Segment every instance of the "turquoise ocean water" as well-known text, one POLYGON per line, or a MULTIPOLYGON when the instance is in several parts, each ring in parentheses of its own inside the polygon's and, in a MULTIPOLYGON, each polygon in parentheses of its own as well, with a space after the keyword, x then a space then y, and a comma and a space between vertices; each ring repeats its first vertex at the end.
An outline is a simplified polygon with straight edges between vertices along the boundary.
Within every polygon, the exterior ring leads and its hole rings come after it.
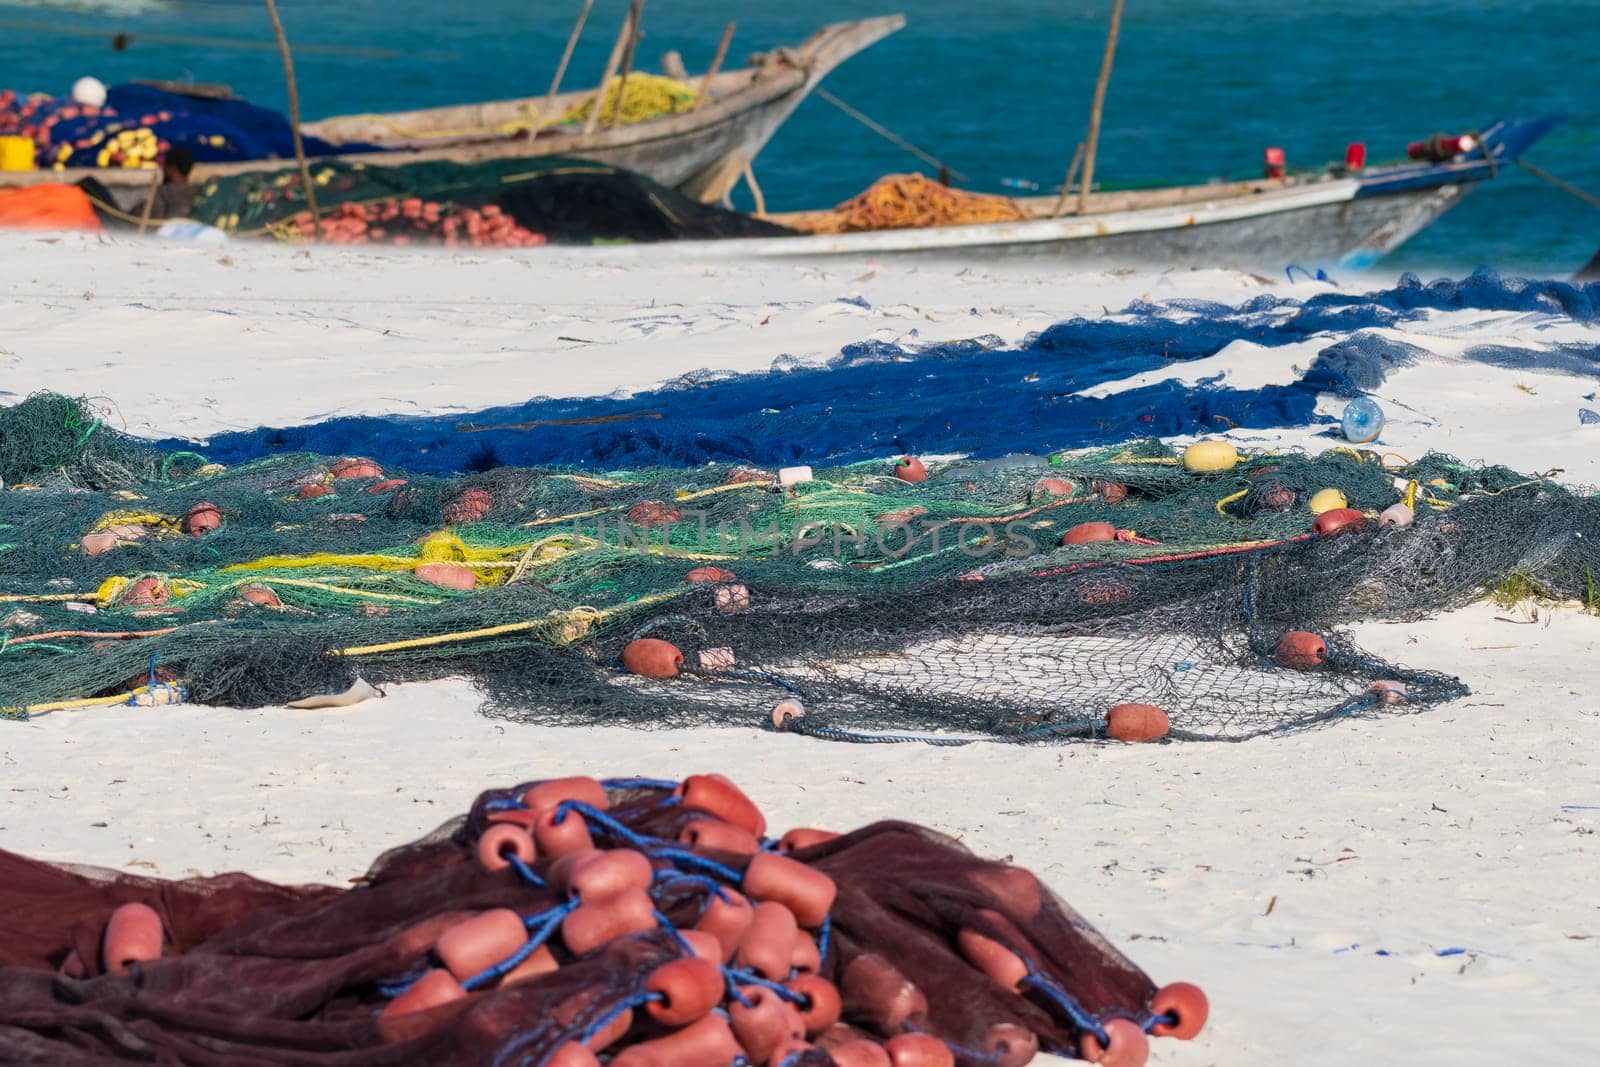
MULTIPOLYGON (((1341 158, 1347 141, 1366 141, 1372 161, 1398 157, 1407 142, 1438 130, 1464 131, 1500 116, 1565 113, 1569 120, 1530 155, 1541 166, 1600 194, 1600 0, 1128 0, 1115 75, 1108 97, 1098 177, 1110 184, 1144 185, 1253 175, 1268 144, 1285 147, 1292 165, 1310 166, 1341 158)), ((972 177, 972 188, 1001 191, 1007 178, 1056 185, 1084 129, 1111 0, 811 0, 649 0, 640 65, 654 70, 662 51, 678 49, 694 71, 708 62, 724 22, 739 23, 730 63, 755 51, 798 41, 823 22, 902 11, 909 27, 840 68, 826 83, 838 95, 972 177)), ((305 116, 423 107, 544 92, 581 0, 279 0, 292 42, 398 51, 389 57, 298 55, 297 62, 305 116)), ((270 26, 257 0, 57 2, 0 1, 0 86, 62 93, 83 73, 110 83, 140 77, 225 82, 253 101, 281 108, 285 88, 275 51, 162 43, 137 36, 164 34, 271 42, 270 26), (135 35, 131 48, 114 53, 108 39, 118 30, 135 35)), ((1459 272, 1483 264, 1509 272, 1567 274, 1600 247, 1600 212, 1516 172, 1482 190, 1383 264, 1385 268, 1459 272)), ((756 163, 771 208, 825 207, 852 195, 886 171, 929 169, 818 99, 807 100, 756 163)), ((577 87, 596 82, 627 0, 599 0, 566 84, 577 87)))

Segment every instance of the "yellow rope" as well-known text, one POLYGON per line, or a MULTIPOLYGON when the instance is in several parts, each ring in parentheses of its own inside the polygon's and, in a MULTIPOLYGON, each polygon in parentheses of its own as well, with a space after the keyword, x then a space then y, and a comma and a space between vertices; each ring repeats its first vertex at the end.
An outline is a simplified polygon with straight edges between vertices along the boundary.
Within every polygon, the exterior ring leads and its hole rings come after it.
POLYGON ((546 628, 568 628, 571 633, 560 642, 566 645, 582 637, 593 624, 612 616, 672 599, 683 594, 682 589, 650 595, 604 611, 583 605, 565 612, 553 613, 545 618, 478 629, 404 640, 369 646, 354 646, 337 651, 343 656, 362 656, 449 644, 546 628))
POLYGON ((693 492, 678 490, 675 495, 675 499, 680 502, 685 502, 725 493, 749 489, 760 489, 764 490, 770 487, 770 483, 743 482, 718 486, 693 492))
POLYGON ((0 603, 40 603, 86 601, 94 599, 94 594, 78 593, 63 593, 61 594, 12 594, 0 595, 0 603))
POLYGON ((1218 515, 1224 517, 1229 517, 1225 511, 1225 507, 1229 504, 1243 498, 1248 495, 1250 490, 1247 486, 1247 488, 1220 499, 1215 506, 1215 510, 1218 515))

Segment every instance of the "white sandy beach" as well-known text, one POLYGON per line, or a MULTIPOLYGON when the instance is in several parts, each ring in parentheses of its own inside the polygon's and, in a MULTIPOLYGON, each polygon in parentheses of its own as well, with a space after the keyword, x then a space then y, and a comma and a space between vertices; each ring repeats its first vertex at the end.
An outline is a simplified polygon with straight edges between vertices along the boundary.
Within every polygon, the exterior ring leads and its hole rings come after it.
MULTIPOLYGON (((1591 1063, 1600 968, 1600 845, 1600 618, 1564 608, 1513 611, 1483 603, 1426 623, 1359 626, 1356 639, 1385 658, 1462 676, 1474 695, 1426 713, 1349 722, 1289 737, 1232 744, 920 747, 838 745, 756 730, 560 730, 481 718, 468 685, 449 682, 393 687, 386 698, 343 711, 93 710, 0 725, 0 847, 34 856, 172 876, 237 869, 280 880, 343 883, 383 850, 435 828, 486 786, 553 774, 730 773, 775 823, 848 828, 883 817, 909 817, 1033 869, 1158 981, 1195 980, 1212 996, 1212 1024, 1196 1043, 1154 1042, 1159 1065, 1591 1063)), ((1266 291, 1309 297, 1325 284, 1282 285, 1231 272, 1066 276, 1043 266, 990 269, 845 262, 823 265, 677 264, 668 256, 382 254, 240 246, 204 250, 106 237, 0 235, 0 403, 43 389, 105 398, 131 433, 188 436, 359 413, 427 413, 647 387, 692 371, 764 369, 780 357, 827 360, 846 344, 875 338, 908 344, 992 335, 1009 344, 1068 316, 1108 314, 1136 299, 1208 298, 1235 304, 1266 291)), ((1600 485, 1600 428, 1577 423, 1595 379, 1461 363, 1451 358, 1469 344, 1600 343, 1600 330, 1535 314, 1445 312, 1393 334, 1437 357, 1395 372, 1377 395, 1390 417, 1384 446, 1412 458, 1430 449, 1600 485)), ((1291 380, 1319 348, 1263 350, 1239 343, 1212 360, 1173 368, 1184 380, 1222 371, 1241 386, 1291 380)), ((1239 432, 1240 444, 1328 446, 1305 430, 1239 432)))

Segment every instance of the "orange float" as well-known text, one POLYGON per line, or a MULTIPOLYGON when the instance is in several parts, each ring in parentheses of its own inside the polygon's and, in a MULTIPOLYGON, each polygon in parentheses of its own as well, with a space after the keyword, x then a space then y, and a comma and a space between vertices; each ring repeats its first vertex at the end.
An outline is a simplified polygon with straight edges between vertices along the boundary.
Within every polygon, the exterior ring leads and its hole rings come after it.
POLYGON ((832 1047, 828 1050, 837 1067, 893 1067, 888 1052, 877 1042, 865 1039, 854 1039, 832 1047))
POLYGON ((565 801, 574 800, 599 810, 606 810, 609 805, 609 798, 603 786, 597 779, 586 776, 573 776, 542 782, 525 791, 520 798, 525 806, 536 812, 555 807, 565 801))
POLYGON ((790 973, 802 976, 815 975, 821 968, 820 949, 815 939, 802 930, 797 936, 791 952, 790 965, 790 973))
POLYGON ((795 938, 799 930, 795 915, 782 904, 770 901, 761 901, 754 906, 752 920, 735 954, 738 966, 771 981, 782 981, 788 976, 795 938))
POLYGON ((583 818, 575 811, 563 811, 558 807, 550 807, 537 814, 533 830, 534 838, 541 853, 553 857, 559 857, 570 853, 594 848, 593 839, 583 818))
POLYGON ((488 491, 480 488, 471 488, 465 490, 443 506, 442 517, 447 524, 463 524, 480 521, 485 518, 494 505, 493 497, 488 491))
POLYGON ((943 1042, 927 1034, 917 1033, 903 1033, 892 1037, 883 1044, 892 1067, 954 1067, 955 1059, 952 1050, 943 1042))
POLYGON ((1125 742, 1138 743, 1153 741, 1166 736, 1170 729, 1170 722, 1165 712, 1149 704, 1137 703, 1125 703, 1111 708, 1106 715, 1106 735, 1112 739, 1125 742))
POLYGON ((1029 967, 1018 954, 992 938, 975 930, 964 928, 957 934, 957 945, 963 956, 978 969, 1004 988, 1011 992, 1020 992, 1022 982, 1030 975, 1029 967))
POLYGON ((694 568, 685 575, 685 581, 691 583, 718 583, 734 581, 737 577, 734 573, 723 568, 712 566, 694 568))
POLYGON ((754 803, 727 777, 714 773, 691 775, 683 780, 674 791, 685 807, 710 814, 744 829, 758 838, 766 833, 766 820, 754 803))
POLYGON ((516 912, 506 908, 497 908, 482 913, 445 931, 435 944, 434 951, 454 978, 462 982, 511 956, 527 942, 528 935, 521 919, 516 912))
POLYGON ((1011 1023, 997 1023, 990 1026, 985 1033, 983 1049, 991 1058, 996 1067, 1024 1067, 1034 1059, 1040 1049, 1038 1036, 1025 1027, 1011 1023))
POLYGON ((418 579, 440 587, 466 591, 471 591, 476 587, 477 577, 472 568, 462 564, 446 562, 437 562, 419 565, 413 572, 418 579))
POLYGON ((611 1067, 719 1067, 732 1063, 743 1051, 727 1022, 716 1014, 708 1014, 692 1024, 671 1034, 622 1049, 611 1062, 611 1067))
POLYGON ((797 1011, 774 991, 761 985, 742 986, 740 992, 747 1004, 736 998, 730 1001, 727 1010, 734 1035, 754 1062, 765 1062, 785 1041, 802 1040, 805 1035, 805 1028, 797 1011))
POLYGON ((378 1024, 380 1035, 390 1042, 415 1036, 417 1032, 408 1027, 394 1027, 394 1019, 427 1011, 467 998, 467 993, 447 970, 434 969, 426 972, 408 988, 383 1008, 379 1015, 378 1024))
POLYGON ((313 483, 300 486, 297 495, 301 501, 307 501, 334 494, 335 490, 331 486, 320 483, 313 483))
POLYGON ((1091 1063, 1101 1064, 1105 1067, 1143 1067, 1149 1057, 1149 1041, 1147 1035, 1134 1023, 1124 1018, 1116 1018, 1101 1024, 1110 1044, 1103 1045, 1095 1035, 1086 1032, 1080 1039, 1080 1057, 1091 1063))
POLYGON ((685 1026, 706 1015, 723 999, 724 983, 721 968, 715 963, 696 957, 687 957, 669 961, 657 967, 645 981, 645 990, 661 998, 647 1001, 645 1007, 647 1014, 658 1024, 675 1027, 685 1026))
POLYGON ((543 1063, 541 1067, 600 1067, 600 1062, 594 1052, 584 1045, 576 1042, 568 1042, 557 1048, 543 1063))
POLYGON ((186 513, 181 523, 183 531, 188 535, 197 537, 221 527, 223 523, 222 512, 216 505, 208 502, 194 504, 186 513))
POLYGON ((640 638, 629 643, 622 652, 621 660, 624 668, 631 673, 643 677, 662 679, 677 676, 684 661, 682 652, 669 642, 655 638, 640 638))
POLYGON ((164 940, 163 924, 159 914, 151 907, 142 903, 128 903, 117 907, 109 918, 103 935, 102 958, 106 971, 115 975, 126 975, 134 965, 159 959, 162 955, 164 940))
POLYGON ((1307 631, 1291 630, 1284 634, 1275 649, 1275 656, 1281 666, 1288 669, 1307 671, 1319 669, 1328 663, 1328 652, 1326 643, 1321 636, 1307 631))
POLYGON ((537 856, 536 842, 526 829, 510 823, 497 823, 487 828, 480 837, 476 849, 476 854, 480 863, 486 870, 494 871, 510 868, 509 856, 513 855, 524 864, 531 864, 537 856))
POLYGON ((1150 1030, 1154 1036, 1171 1037, 1181 1040, 1191 1040, 1200 1033, 1209 1017, 1209 1001, 1202 989, 1191 983, 1179 982, 1162 986, 1151 999, 1150 1010, 1158 1016, 1168 1016, 1175 1021, 1160 1021, 1150 1030))
POLYGON ((760 841, 742 828, 715 818, 701 818, 688 823, 678 833, 677 840, 693 847, 746 855, 754 855, 760 852, 760 841))
POLYGON ((1364 532, 1368 526, 1368 520, 1362 512, 1351 508, 1334 508, 1318 514, 1314 521, 1313 528, 1318 538, 1328 538, 1348 533, 1364 532))
MULTIPOLYGON (((630 889, 649 889, 653 881, 654 870, 649 858, 642 853, 629 849, 617 849, 599 852, 585 853, 567 880, 567 891, 587 903, 598 902, 630 889)), ((568 818, 577 818, 576 814, 569 814, 568 818)))
POLYGON ((1077 487, 1072 481, 1058 477, 1046 477, 1040 479, 1034 484, 1031 495, 1035 501, 1053 498, 1071 498, 1076 492, 1077 487))
POLYGON ((1115 526, 1111 523, 1095 521, 1077 524, 1066 531, 1061 537, 1060 544, 1065 545, 1111 542, 1116 540, 1117 534, 1115 526))
POLYGON ((901 480, 910 483, 919 483, 925 481, 928 476, 925 466, 919 458, 907 455, 902 457, 895 462, 893 470, 894 475, 901 480))
POLYGON ((715 936, 722 946, 724 962, 730 960, 741 945, 753 922, 754 910, 749 900, 735 890, 725 889, 723 893, 727 899, 715 894, 711 896, 695 928, 715 936))
POLYGON ((906 1021, 926 1015, 928 1008, 927 998, 905 975, 880 955, 872 952, 856 956, 845 966, 840 987, 843 1011, 848 1015, 870 1021, 879 1030, 892 1033, 900 1031, 906 1021))
POLYGON ((790 980, 786 985, 789 990, 806 999, 796 1007, 807 1035, 813 1037, 827 1030, 838 1022, 842 1014, 841 996, 837 987, 831 982, 814 974, 804 974, 790 980))
POLYGON ((330 476, 336 480, 344 480, 382 478, 384 474, 383 468, 371 459, 357 457, 345 457, 334 462, 329 469, 330 476))
POLYGON ((564 918, 561 927, 562 939, 571 953, 581 956, 617 938, 648 931, 656 927, 654 904, 647 892, 641 889, 629 889, 602 901, 581 904, 564 918))
POLYGON ((762 901, 776 901, 792 912, 800 925, 813 928, 821 926, 832 907, 837 894, 836 884, 828 875, 789 857, 775 853, 761 853, 751 860, 745 870, 741 885, 748 895, 762 901))

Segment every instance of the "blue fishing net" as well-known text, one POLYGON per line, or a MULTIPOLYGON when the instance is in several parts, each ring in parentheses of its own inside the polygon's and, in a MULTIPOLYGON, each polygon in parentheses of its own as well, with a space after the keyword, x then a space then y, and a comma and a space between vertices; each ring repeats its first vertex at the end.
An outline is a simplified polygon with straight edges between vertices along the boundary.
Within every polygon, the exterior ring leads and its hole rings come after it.
MULTIPOLYGON (((1518 310, 1592 319, 1600 305, 1600 285, 1506 280, 1485 271, 1463 280, 1423 284, 1409 276, 1392 289, 1360 295, 1328 292, 1302 302, 1265 295, 1237 306, 1194 300, 1134 304, 1112 318, 1065 320, 1011 349, 991 338, 917 347, 875 341, 852 345, 823 367, 798 367, 782 358, 768 371, 735 375, 699 374, 625 398, 537 399, 462 416, 337 418, 299 427, 258 429, 221 435, 205 443, 206 453, 219 462, 236 463, 289 452, 358 453, 424 473, 479 471, 501 466, 691 466, 709 462, 848 463, 896 452, 963 453, 980 458, 1113 443, 1130 438, 1305 425, 1330 421, 1315 412, 1318 395, 1353 396, 1379 388, 1390 371, 1417 361, 1423 350, 1376 332, 1445 309, 1518 310), (1113 390, 1110 385, 1138 374, 1214 356, 1235 341, 1276 348, 1325 335, 1330 341, 1293 382, 1245 389, 1211 376, 1189 384, 1167 380, 1113 390)), ((1490 363, 1578 372, 1600 366, 1595 350, 1568 345, 1549 350, 1473 348, 1466 355, 1490 363)), ((168 441, 164 448, 187 449, 193 442, 168 441)))
MULTIPOLYGON (((240 100, 193 97, 145 85, 129 84, 110 87, 104 107, 88 107, 65 98, 0 94, 0 133, 20 134, 35 140, 37 166, 129 166, 147 163, 172 146, 188 146, 197 162, 235 161, 293 156, 291 128, 284 114, 240 100)), ((380 146, 362 143, 335 144, 310 136, 303 138, 306 154, 313 156, 385 150, 380 146)))

